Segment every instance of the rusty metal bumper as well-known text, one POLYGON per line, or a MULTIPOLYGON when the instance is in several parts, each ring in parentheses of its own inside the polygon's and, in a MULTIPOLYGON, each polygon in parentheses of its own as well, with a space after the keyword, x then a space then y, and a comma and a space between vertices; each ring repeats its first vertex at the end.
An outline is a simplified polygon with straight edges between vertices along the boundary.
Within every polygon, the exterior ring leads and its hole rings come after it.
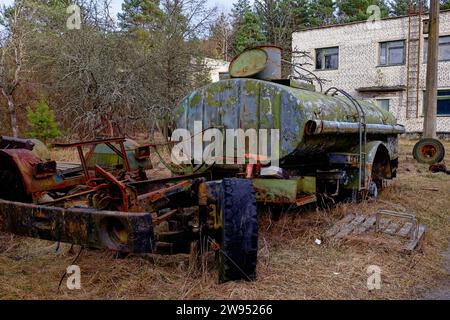
POLYGON ((100 211, 87 208, 68 209, 0 200, 0 231, 11 233, 21 236, 36 238, 53 241, 65 242, 93 248, 106 248, 122 252, 139 253, 148 253, 154 251, 154 240, 152 222, 152 216, 148 213, 139 213, 100 211))

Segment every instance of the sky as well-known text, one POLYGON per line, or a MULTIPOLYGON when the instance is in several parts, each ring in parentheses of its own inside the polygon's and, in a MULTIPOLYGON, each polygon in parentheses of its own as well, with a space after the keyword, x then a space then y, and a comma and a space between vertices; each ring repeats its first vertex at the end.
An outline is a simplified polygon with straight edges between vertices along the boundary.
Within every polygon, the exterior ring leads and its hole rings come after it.
MULTIPOLYGON (((219 11, 221 11, 230 12, 232 6, 233 0, 207 0, 209 4, 211 7, 216 6, 218 7, 219 11)), ((124 0, 112 0, 111 3, 111 13, 115 18, 117 14, 119 11, 120 13, 122 1, 124 0)), ((13 3, 13 0, 0 0, 0 4, 4 4, 9 5, 13 3)))
MULTIPOLYGON (((228 12, 231 11, 232 3, 235 1, 231 0, 208 0, 208 2, 211 7, 216 6, 218 7, 219 11, 224 11, 228 12)), ((120 12, 121 8, 121 3, 122 5, 123 0, 112 0, 111 5, 111 13, 115 15, 116 17, 116 13, 120 12)), ((12 1, 10 0, 5 0, 7 1, 12 1)), ((4 1, 4 0, 0 0, 0 1, 4 1)))

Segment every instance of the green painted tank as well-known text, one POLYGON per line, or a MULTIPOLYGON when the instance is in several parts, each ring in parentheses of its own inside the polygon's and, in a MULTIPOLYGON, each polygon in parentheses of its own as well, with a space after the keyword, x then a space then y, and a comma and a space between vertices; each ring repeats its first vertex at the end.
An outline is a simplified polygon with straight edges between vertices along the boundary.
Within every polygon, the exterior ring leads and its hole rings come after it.
MULTIPOLYGON (((350 130, 345 131, 348 126, 357 125, 358 121, 358 112, 349 99, 344 96, 332 96, 321 93, 268 81, 249 78, 234 78, 213 83, 194 91, 182 101, 178 108, 177 121, 177 128, 187 128, 193 135, 194 121, 201 121, 204 129, 215 127, 220 127, 224 129, 280 129, 280 159, 286 159, 304 157, 326 152, 330 150, 348 152, 348 149, 357 144, 359 135, 350 130), (343 125, 340 130, 332 132, 328 131, 323 134, 305 134, 305 127, 310 120, 321 120, 329 124, 343 125)), ((368 135, 396 135, 401 129, 393 115, 378 106, 365 101, 359 101, 366 116, 366 121, 368 125, 368 135), (383 130, 373 131, 369 128, 382 128, 383 130)))
MULTIPOLYGON (((119 165, 123 165, 123 159, 118 156, 114 151, 105 144, 97 144, 94 149, 90 151, 86 158, 88 168, 93 168, 99 164, 104 167, 115 167, 119 165)), ((141 159, 136 158, 136 151, 139 147, 138 143, 130 139, 125 139, 124 145, 127 155, 131 170, 133 171, 141 168, 145 170, 153 169, 151 161, 149 158, 141 159)), ((113 146, 120 150, 120 145, 116 144, 113 146)))

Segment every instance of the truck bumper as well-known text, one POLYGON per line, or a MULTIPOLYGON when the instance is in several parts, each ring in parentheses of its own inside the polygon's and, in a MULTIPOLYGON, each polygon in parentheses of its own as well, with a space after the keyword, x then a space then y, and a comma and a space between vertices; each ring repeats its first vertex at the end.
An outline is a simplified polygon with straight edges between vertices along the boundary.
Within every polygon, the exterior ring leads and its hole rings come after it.
POLYGON ((21 236, 61 242, 65 242, 93 248, 106 248, 117 251, 133 253, 149 253, 154 251, 154 240, 152 222, 152 216, 148 213, 138 213, 99 211, 87 208, 73 209, 68 209, 0 200, 0 231, 11 233, 21 236))

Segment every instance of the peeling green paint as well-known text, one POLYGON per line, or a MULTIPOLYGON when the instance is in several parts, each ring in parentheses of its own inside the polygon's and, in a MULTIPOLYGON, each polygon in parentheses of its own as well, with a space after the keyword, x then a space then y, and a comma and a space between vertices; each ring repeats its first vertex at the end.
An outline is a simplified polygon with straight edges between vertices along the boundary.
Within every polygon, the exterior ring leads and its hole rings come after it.
MULTIPOLYGON (((201 108, 201 110, 181 114, 178 119, 178 126, 183 128, 197 120, 203 122, 204 128, 210 127, 214 121, 214 126, 220 125, 228 129, 240 128, 245 129, 253 128, 264 129, 280 129, 280 155, 282 159, 295 158, 312 154, 324 153, 330 150, 341 149, 345 151, 357 144, 359 140, 342 135, 330 135, 319 137, 309 137, 305 142, 304 133, 305 124, 309 120, 323 120, 353 122, 358 122, 357 112, 354 106, 347 98, 340 96, 332 96, 308 90, 286 86, 272 82, 255 79, 242 78, 222 80, 195 91, 180 104, 180 108, 187 106, 194 108, 201 108)), ((366 114, 366 123, 381 124, 396 124, 395 116, 366 101, 359 101, 366 114)))
POLYGON ((309 194, 314 194, 316 191, 316 177, 300 177, 295 179, 251 179, 256 192, 256 197, 258 202, 269 203, 275 203, 279 204, 284 203, 295 203, 302 195, 309 194))

